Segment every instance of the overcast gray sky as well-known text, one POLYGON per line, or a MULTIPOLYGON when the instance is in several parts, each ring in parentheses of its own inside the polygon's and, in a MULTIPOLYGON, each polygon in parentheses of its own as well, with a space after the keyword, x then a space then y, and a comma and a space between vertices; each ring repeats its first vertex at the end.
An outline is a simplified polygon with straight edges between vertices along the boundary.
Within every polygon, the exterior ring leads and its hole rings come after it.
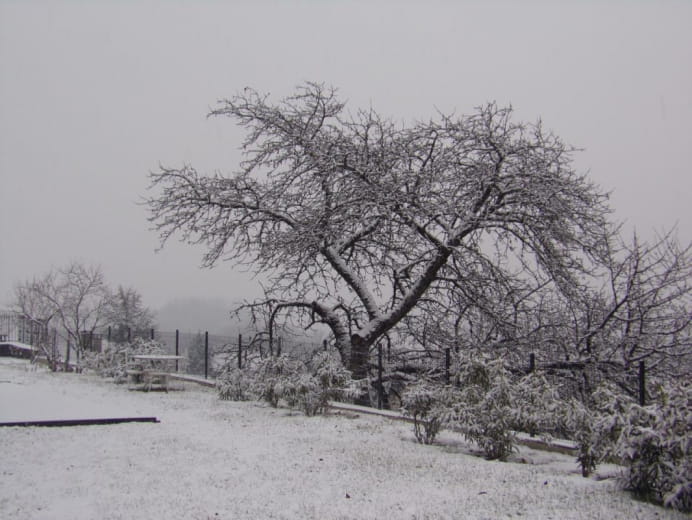
POLYGON ((692 41, 690 1, 551 2, 377 1, 120 2, 0 1, 0 306, 9 301, 14 284, 74 260, 101 265, 109 282, 138 288, 147 304, 155 308, 179 297, 210 297, 230 300, 259 292, 250 277, 224 264, 211 271, 199 269, 202 249, 172 242, 161 253, 154 253, 158 243, 137 201, 146 194, 147 173, 161 163, 174 167, 189 161, 201 171, 232 171, 238 163, 240 133, 231 121, 205 118, 215 101, 250 86, 280 99, 307 79, 337 86, 352 108, 372 106, 379 112, 405 121, 432 115, 437 110, 465 113, 488 101, 514 105, 518 118, 533 121, 539 118, 567 142, 586 150, 576 156, 575 165, 612 194, 615 217, 647 236, 678 223, 680 240, 687 243, 692 237, 692 41))

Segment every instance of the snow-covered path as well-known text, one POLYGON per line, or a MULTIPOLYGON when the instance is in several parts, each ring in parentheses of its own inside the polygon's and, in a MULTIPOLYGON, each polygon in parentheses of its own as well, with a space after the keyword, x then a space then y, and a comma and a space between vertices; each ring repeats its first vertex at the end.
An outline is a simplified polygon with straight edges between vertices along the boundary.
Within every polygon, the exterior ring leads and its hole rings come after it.
POLYGON ((26 386, 50 386, 67 400, 87 397, 112 410, 144 411, 161 419, 159 424, 129 424, 59 428, 0 428, 0 518, 37 519, 234 519, 246 518, 395 519, 429 518, 482 519, 513 518, 548 519, 619 519, 688 518, 635 500, 617 489, 612 479, 599 481, 580 477, 571 457, 525 449, 514 458, 528 462, 489 462, 469 454, 469 447, 456 434, 443 435, 439 445, 423 446, 414 443, 410 425, 373 416, 340 414, 311 418, 255 403, 221 402, 211 390, 188 384, 183 391, 164 393, 128 392, 127 388, 90 376, 29 371, 26 365, 0 363, 0 381, 21 379, 26 386))

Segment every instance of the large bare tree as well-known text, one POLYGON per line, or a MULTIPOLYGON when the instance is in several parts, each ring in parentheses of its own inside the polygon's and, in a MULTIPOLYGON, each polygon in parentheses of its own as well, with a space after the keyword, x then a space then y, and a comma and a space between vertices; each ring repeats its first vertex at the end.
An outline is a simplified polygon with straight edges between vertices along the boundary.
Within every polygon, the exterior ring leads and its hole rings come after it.
POLYGON ((248 132, 242 145, 245 157, 234 173, 201 175, 191 166, 159 169, 151 174, 150 218, 164 243, 175 234, 188 242, 206 244, 205 267, 227 259, 247 266, 268 278, 265 303, 275 312, 302 312, 305 318, 329 326, 337 347, 358 379, 366 376, 369 349, 418 306, 422 299, 447 290, 451 283, 472 283, 489 270, 508 279, 531 273, 551 279, 564 290, 570 289, 588 257, 600 257, 606 248, 607 197, 572 168, 572 149, 541 125, 513 122, 511 109, 487 103, 470 116, 443 115, 407 126, 382 117, 371 109, 349 113, 333 88, 308 82, 293 95, 275 103, 250 88, 221 103, 210 115, 231 117, 248 132), (498 263, 496 250, 507 256, 498 263))

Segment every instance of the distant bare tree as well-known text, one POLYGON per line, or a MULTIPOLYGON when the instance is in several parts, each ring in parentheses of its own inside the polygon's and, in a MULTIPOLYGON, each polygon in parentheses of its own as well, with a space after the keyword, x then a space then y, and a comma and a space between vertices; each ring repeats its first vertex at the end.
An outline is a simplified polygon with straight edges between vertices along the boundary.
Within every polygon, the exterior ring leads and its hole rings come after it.
POLYGON ((121 342, 128 340, 128 330, 131 337, 147 337, 151 329, 154 328, 154 315, 152 311, 143 304, 141 295, 135 288, 126 288, 119 285, 117 289, 113 294, 107 318, 108 322, 113 328, 111 337, 114 341, 121 342))
POLYGON ((105 282, 103 274, 99 267, 87 266, 77 262, 73 262, 65 267, 53 270, 43 277, 19 284, 15 292, 16 298, 15 306, 23 312, 29 311, 47 316, 49 320, 57 321, 59 330, 67 342, 67 349, 64 368, 68 369, 73 345, 79 360, 88 337, 98 328, 105 324, 112 301, 112 296, 105 282))
POLYGON ((14 299, 11 306, 13 311, 26 318, 36 323, 40 323, 44 332, 44 337, 39 338, 37 347, 46 358, 51 369, 56 371, 57 367, 56 351, 48 343, 47 333, 56 313, 55 307, 52 301, 44 296, 46 288, 54 284, 55 273, 51 272, 40 278, 36 278, 14 285, 14 299))
POLYGON ((14 311, 35 320, 47 323, 55 316, 55 311, 53 303, 47 298, 43 296, 44 291, 39 289, 54 284, 55 272, 50 272, 42 278, 35 278, 31 280, 16 284, 14 288, 14 299, 12 305, 14 311))
POLYGON ((539 124, 513 123, 511 109, 488 104, 469 116, 446 116, 404 127, 369 110, 349 114, 333 89, 310 82, 276 105, 250 88, 221 104, 210 115, 231 117, 248 131, 243 145, 245 160, 233 175, 201 175, 192 167, 162 168, 151 174, 150 219, 160 233, 162 243, 177 234, 190 243, 207 245, 203 265, 212 266, 221 260, 233 260, 269 277, 264 303, 283 312, 299 311, 307 323, 323 323, 331 329, 336 345, 357 379, 367 376, 369 348, 413 312, 423 299, 449 291, 451 279, 463 272, 461 283, 477 284, 474 279, 490 268, 510 280, 531 271, 568 291, 573 289, 586 259, 605 255, 607 205, 606 196, 571 168, 572 149, 539 124), (494 246, 512 257, 496 264, 494 246))

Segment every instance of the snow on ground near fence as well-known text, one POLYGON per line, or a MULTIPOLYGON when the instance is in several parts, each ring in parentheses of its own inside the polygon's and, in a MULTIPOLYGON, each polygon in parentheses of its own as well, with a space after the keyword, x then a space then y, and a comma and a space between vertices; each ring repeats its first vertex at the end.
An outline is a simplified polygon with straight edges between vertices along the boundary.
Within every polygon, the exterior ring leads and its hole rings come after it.
POLYGON ((158 417, 162 422, 61 428, 13 427, 0 429, 0 518, 45 519, 251 519, 260 518, 313 519, 487 519, 510 518, 551 519, 680 519, 689 517, 633 500, 618 489, 613 479, 582 479, 572 457, 522 448, 509 463, 489 462, 470 454, 473 449, 456 434, 443 433, 437 446, 416 445, 408 423, 348 411, 311 419, 284 409, 272 409, 258 403, 220 402, 213 391, 190 383, 183 391, 141 393, 89 375, 54 374, 22 364, 0 362, 0 381, 19 380, 27 387, 49 387, 66 402, 87 397, 112 410, 138 410, 158 417))

